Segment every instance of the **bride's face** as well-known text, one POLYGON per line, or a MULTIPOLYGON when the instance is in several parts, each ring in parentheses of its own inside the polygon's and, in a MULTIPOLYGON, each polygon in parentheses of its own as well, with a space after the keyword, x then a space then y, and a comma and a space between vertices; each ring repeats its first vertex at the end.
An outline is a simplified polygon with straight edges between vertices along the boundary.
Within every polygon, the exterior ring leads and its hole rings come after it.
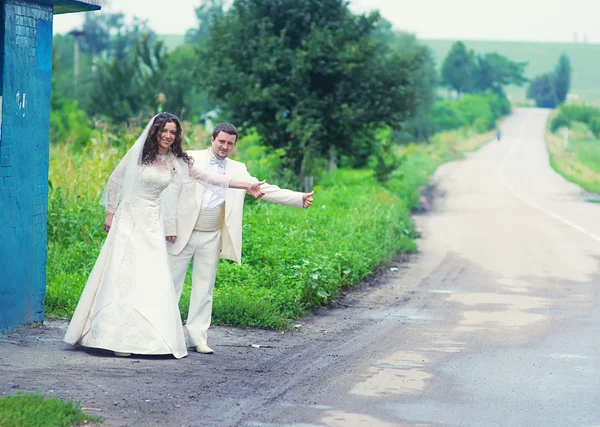
POLYGON ((159 131, 158 138, 158 152, 161 154, 166 154, 169 148, 175 141, 177 133, 177 125, 172 122, 167 122, 163 128, 159 131))

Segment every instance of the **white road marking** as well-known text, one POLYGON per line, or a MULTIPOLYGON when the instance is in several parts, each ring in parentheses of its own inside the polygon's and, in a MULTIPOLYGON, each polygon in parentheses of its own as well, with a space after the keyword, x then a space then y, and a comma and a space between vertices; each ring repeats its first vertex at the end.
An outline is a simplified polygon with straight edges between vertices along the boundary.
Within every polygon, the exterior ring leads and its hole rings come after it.
POLYGON ((530 120, 531 114, 527 114, 525 121, 519 133, 519 136, 512 145, 510 151, 510 155, 505 157, 500 169, 500 177, 513 196, 526 204, 550 217, 555 219, 572 228, 585 234, 600 244, 600 236, 597 235, 588 231, 579 225, 563 217, 556 213, 537 204, 517 193, 513 187, 508 181, 505 174, 506 166, 509 159, 513 158, 517 151, 515 147, 516 147, 517 142, 523 140, 524 132, 530 120))

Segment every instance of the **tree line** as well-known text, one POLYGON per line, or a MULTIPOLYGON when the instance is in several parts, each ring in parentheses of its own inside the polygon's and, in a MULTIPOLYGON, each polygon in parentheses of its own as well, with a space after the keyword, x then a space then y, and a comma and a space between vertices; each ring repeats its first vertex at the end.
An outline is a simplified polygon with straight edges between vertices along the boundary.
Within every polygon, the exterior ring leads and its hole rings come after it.
POLYGON ((199 121, 208 111, 245 129, 254 128, 265 145, 285 152, 285 165, 299 175, 305 174, 319 160, 351 167, 364 167, 375 152, 390 151, 377 142, 378 131, 388 128, 392 142, 425 141, 435 132, 466 125, 489 129, 498 117, 510 110, 503 87, 524 84, 526 63, 515 62, 497 53, 476 54, 459 41, 454 45, 441 65, 439 74, 431 51, 412 35, 397 31, 377 12, 353 14, 344 0, 237 0, 226 10, 222 0, 203 0, 196 10, 198 26, 187 32, 184 44, 169 51, 146 22, 136 19, 128 24, 120 13, 87 14, 80 35, 76 36, 80 52, 79 76, 74 75, 73 55, 75 35, 54 36, 53 110, 62 112, 53 118, 54 130, 67 129, 91 117, 102 117, 117 124, 164 109, 188 120, 199 121), (438 90, 441 84, 456 93, 456 102, 443 99, 438 90))

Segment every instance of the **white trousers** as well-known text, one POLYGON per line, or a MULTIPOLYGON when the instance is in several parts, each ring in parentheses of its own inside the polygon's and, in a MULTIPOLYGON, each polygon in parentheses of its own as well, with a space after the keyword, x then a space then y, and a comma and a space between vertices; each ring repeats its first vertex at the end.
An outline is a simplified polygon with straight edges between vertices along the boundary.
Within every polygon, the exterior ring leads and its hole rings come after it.
POLYGON ((207 333, 211 323, 213 293, 218 264, 220 256, 221 242, 221 229, 214 231, 198 231, 194 230, 188 242, 179 255, 170 255, 170 262, 175 289, 178 300, 181 296, 185 278, 189 263, 193 258, 192 277, 192 289, 188 316, 185 326, 188 332, 190 348, 202 344, 207 344, 207 333))

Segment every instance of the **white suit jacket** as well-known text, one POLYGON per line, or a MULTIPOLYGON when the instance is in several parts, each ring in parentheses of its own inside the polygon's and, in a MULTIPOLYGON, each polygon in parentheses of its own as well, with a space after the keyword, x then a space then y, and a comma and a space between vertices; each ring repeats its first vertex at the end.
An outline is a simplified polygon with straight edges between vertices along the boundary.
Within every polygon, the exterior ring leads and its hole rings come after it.
MULTIPOLYGON (((162 203, 162 212, 166 236, 172 235, 177 236, 175 244, 167 243, 169 253, 176 255, 180 253, 189 241, 200 211, 204 190, 204 186, 193 181, 184 184, 176 177, 174 181, 161 195, 162 203)), ((245 190, 227 188, 225 198, 225 215, 222 230, 222 237, 221 258, 229 259, 241 264, 242 248, 242 224, 245 190)), ((275 185, 263 184, 262 189, 265 194, 262 198, 267 201, 299 208, 303 206, 303 193, 280 188, 275 185)), ((253 182, 259 181, 249 174, 245 164, 228 158, 225 164, 225 174, 235 179, 253 182)), ((188 155, 194 158, 195 166, 204 169, 207 160, 208 150, 188 151, 188 155)))

